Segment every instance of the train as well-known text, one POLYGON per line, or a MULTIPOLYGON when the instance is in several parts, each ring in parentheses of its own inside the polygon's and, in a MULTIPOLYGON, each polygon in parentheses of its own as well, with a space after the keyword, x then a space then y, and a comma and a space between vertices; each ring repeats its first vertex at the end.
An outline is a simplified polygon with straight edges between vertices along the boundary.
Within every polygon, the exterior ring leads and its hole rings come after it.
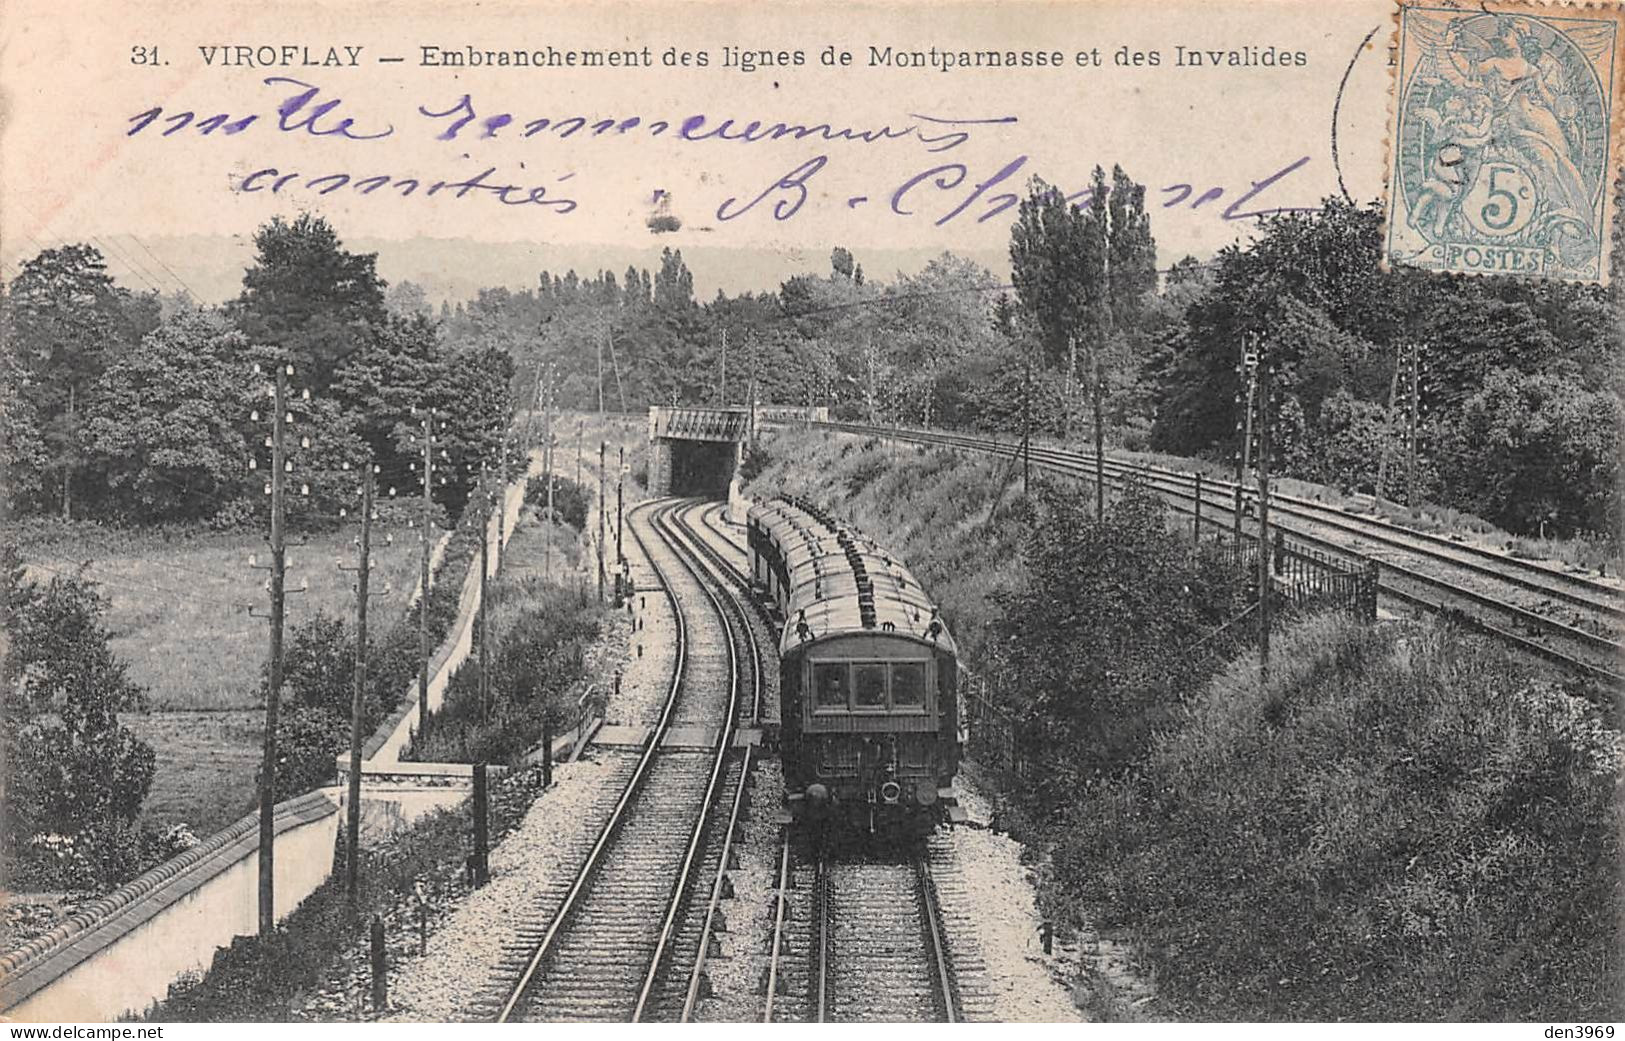
POLYGON ((965 818, 952 788, 961 757, 958 652, 938 607, 902 562, 854 529, 841 524, 810 502, 788 496, 753 504, 747 514, 747 542, 752 584, 771 606, 780 628, 780 750, 785 784, 787 821, 806 828, 893 836, 920 835, 965 818))

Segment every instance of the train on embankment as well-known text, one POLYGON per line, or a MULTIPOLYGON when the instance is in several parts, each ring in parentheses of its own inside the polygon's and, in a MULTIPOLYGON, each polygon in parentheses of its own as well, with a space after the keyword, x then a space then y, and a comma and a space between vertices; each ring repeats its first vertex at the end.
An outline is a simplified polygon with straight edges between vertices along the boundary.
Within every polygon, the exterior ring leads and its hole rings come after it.
POLYGON ((809 828, 894 836, 927 833, 943 822, 964 819, 952 787, 961 756, 957 650, 935 603, 901 561, 808 502, 789 497, 753 504, 746 519, 751 580, 773 605, 780 620, 780 744, 788 813, 793 823, 809 828))

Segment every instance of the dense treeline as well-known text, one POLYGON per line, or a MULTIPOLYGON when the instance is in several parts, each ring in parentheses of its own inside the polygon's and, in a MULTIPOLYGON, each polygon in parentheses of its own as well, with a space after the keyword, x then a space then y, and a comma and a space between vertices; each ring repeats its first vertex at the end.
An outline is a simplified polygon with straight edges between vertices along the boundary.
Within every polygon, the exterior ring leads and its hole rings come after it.
POLYGON ((258 385, 248 369, 254 359, 288 358, 313 398, 305 422, 314 447, 295 463, 310 473, 312 516, 330 512, 333 472, 370 449, 394 473, 411 469, 403 438, 420 406, 446 414, 451 481, 439 495, 454 514, 468 493, 467 468, 492 447, 511 408, 534 403, 544 382, 562 407, 637 411, 651 404, 814 403, 846 419, 1048 433, 1086 440, 1099 420, 1109 443, 1229 461, 1238 447, 1237 361, 1245 344, 1271 361, 1277 471, 1353 491, 1405 496, 1403 348, 1421 344, 1418 497, 1479 515, 1518 533, 1618 535, 1622 517, 1617 479, 1621 331, 1617 303, 1598 287, 1380 270, 1381 211, 1330 199, 1320 210, 1264 217, 1250 242, 1159 270, 1143 189, 1121 170, 1098 172, 1089 198, 1069 202, 1034 180, 1010 232, 1011 283, 952 253, 882 282, 845 248, 834 248, 828 270, 701 303, 680 250, 664 250, 658 270, 540 273, 534 287, 483 289, 474 299, 433 308, 417 285, 385 286, 371 257, 346 252, 326 222, 308 217, 263 226, 241 296, 213 310, 116 287, 89 246, 44 251, 5 289, 6 381, 19 389, 1 418, 17 508, 129 522, 240 521, 257 512, 258 483, 246 467, 264 432, 246 418, 258 385))
POLYGON ((197 307, 190 300, 132 293, 114 284, 98 251, 82 244, 46 250, 25 263, 2 297, 7 398, 2 422, 12 509, 129 524, 206 523, 224 527, 264 520, 262 476, 270 461, 268 373, 291 365, 290 518, 297 525, 332 523, 354 494, 353 471, 371 454, 389 484, 412 485, 417 449, 407 439, 418 428, 419 409, 432 409, 441 417, 438 503, 455 518, 475 482, 478 461, 489 459, 509 426, 512 360, 496 345, 448 339, 427 317, 391 313, 373 256, 347 253, 327 222, 307 215, 290 222, 275 219, 257 232, 255 263, 245 272, 242 295, 222 307, 197 307))

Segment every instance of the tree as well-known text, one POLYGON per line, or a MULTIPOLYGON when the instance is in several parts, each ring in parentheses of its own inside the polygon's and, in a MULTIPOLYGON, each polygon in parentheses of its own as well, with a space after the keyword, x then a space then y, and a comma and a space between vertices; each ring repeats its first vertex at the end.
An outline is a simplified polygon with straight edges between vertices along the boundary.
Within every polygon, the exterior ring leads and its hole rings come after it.
POLYGON ((364 341, 364 326, 382 323, 386 315, 384 283, 376 274, 376 255, 347 253, 327 220, 304 213, 290 223, 279 216, 255 232, 256 260, 244 273, 243 290, 234 305, 239 324, 253 343, 271 345, 295 363, 313 394, 325 389, 337 363, 364 341))
POLYGON ((683 261, 681 251, 668 248, 662 250, 661 267, 654 277, 653 290, 653 301, 655 306, 667 310, 677 310, 694 307, 693 277, 683 261))
POLYGON ((385 307, 390 314, 402 318, 431 317, 433 311, 423 287, 412 281, 402 281, 388 287, 385 293, 385 307))
POLYGON ((145 691, 127 677, 127 665, 112 653, 102 616, 107 606, 92 584, 76 577, 56 576, 43 588, 21 578, 13 556, 5 577, 10 648, 5 671, 10 682, 3 691, 4 787, 6 798, 5 838, 8 856, 16 858, 34 837, 46 834, 82 837, 111 828, 128 827, 134 820, 150 786, 155 762, 153 750, 119 722, 118 713, 144 708, 145 691))
POLYGON ((108 368, 92 389, 85 412, 84 446, 106 489, 107 500, 117 516, 140 522, 204 520, 244 494, 249 452, 246 421, 255 385, 245 356, 246 340, 219 314, 194 310, 174 315, 108 368))
POLYGON ((117 287, 106 271, 102 254, 88 245, 76 244, 45 250, 27 262, 7 290, 4 333, 17 359, 22 378, 16 392, 27 395, 27 408, 10 410, 20 426, 15 431, 25 449, 14 463, 43 465, 42 473, 23 475, 22 485, 53 489, 64 518, 72 516, 73 488, 82 466, 81 436, 86 394, 108 365, 139 338, 157 304, 135 306, 128 292, 117 287))

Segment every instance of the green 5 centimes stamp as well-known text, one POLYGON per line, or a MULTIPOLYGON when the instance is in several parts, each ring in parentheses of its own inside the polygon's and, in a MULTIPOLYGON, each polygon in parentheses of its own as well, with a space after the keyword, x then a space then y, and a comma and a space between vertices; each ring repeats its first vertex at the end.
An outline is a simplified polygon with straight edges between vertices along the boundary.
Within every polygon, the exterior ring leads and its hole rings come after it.
POLYGON ((1505 3, 1456 7, 1400 0, 1393 58, 1395 69, 1388 178, 1385 265, 1406 265, 1447 272, 1606 282, 1621 132, 1615 104, 1621 91, 1625 19, 1619 4, 1505 3))

